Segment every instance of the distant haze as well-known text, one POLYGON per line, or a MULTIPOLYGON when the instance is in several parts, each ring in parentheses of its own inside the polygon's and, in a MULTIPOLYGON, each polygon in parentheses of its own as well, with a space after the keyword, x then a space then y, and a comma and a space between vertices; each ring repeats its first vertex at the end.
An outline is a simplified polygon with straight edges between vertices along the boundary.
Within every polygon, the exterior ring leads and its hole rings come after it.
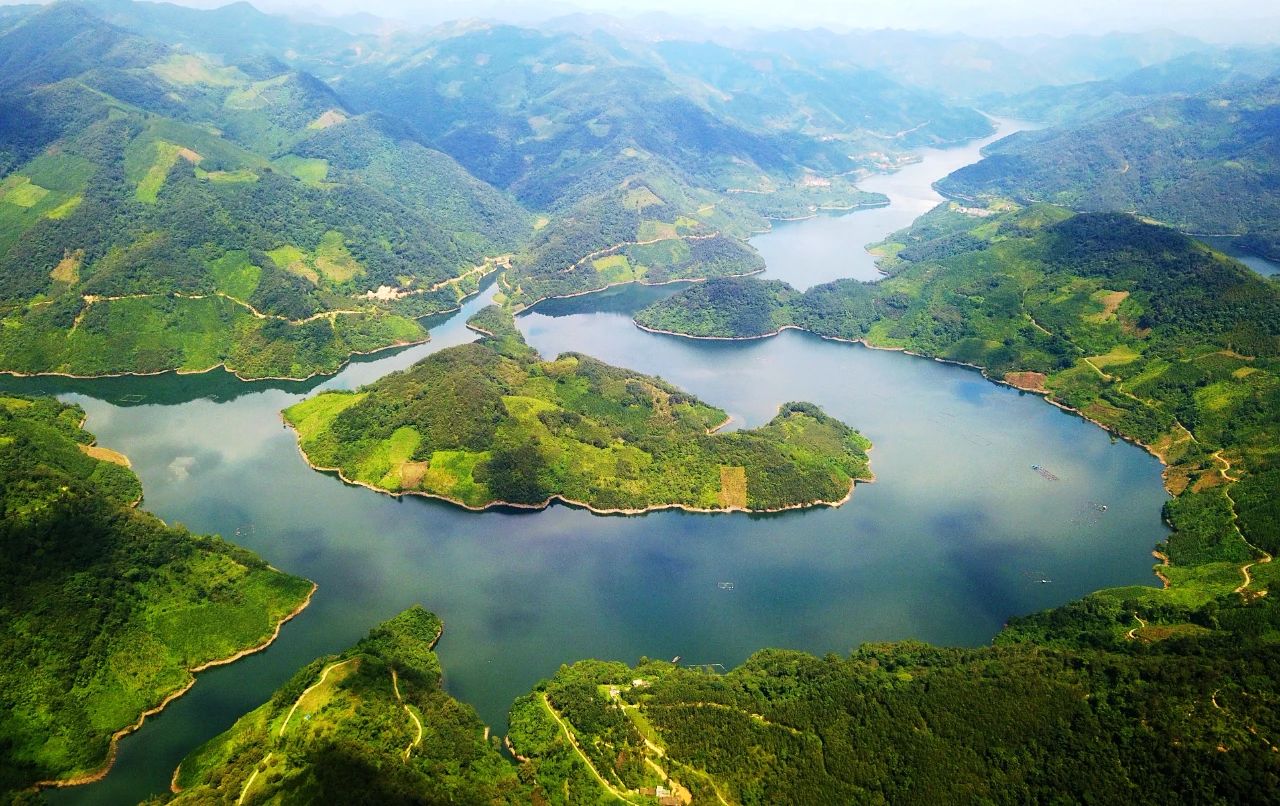
MULTIPOLYGON (((705 24, 769 28, 826 27, 852 29, 892 28, 962 33, 995 38, 1036 35, 1100 34, 1115 31, 1169 30, 1213 41, 1280 42, 1280 9, 1273 0, 807 0, 799 3, 779 3, 773 0, 470 0, 251 0, 263 11, 294 14, 314 20, 351 15, 375 15, 416 27, 457 19, 480 18, 527 24, 576 13, 630 16, 654 12, 698 19, 705 24)), ((178 0, 179 4, 207 8, 225 5, 227 0, 178 0)), ((1 5, 25 0, 0 0, 1 5)))
MULTIPOLYGON (((332 15, 370 13, 420 25, 460 18, 485 17, 525 23, 578 12, 630 15, 653 11, 702 18, 709 23, 788 28, 824 25, 845 28, 894 28, 958 32, 996 37, 1044 34, 1058 35, 1165 29, 1217 40, 1264 41, 1280 37, 1280 8, 1267 0, 995 0, 808 0, 798 3, 779 3, 772 0, 548 0, 544 2, 477 0, 434 0, 425 3, 408 0, 258 0, 254 5, 270 11, 300 11, 332 15)), ((224 3, 190 0, 188 5, 215 6, 224 3)))

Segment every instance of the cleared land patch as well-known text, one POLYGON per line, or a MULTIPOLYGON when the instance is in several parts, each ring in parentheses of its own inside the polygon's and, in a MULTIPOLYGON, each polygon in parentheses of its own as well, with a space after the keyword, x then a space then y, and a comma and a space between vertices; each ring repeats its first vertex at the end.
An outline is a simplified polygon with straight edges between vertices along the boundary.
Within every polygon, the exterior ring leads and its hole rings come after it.
POLYGON ((747 483, 745 466, 720 466, 720 503, 723 508, 747 508, 747 483))

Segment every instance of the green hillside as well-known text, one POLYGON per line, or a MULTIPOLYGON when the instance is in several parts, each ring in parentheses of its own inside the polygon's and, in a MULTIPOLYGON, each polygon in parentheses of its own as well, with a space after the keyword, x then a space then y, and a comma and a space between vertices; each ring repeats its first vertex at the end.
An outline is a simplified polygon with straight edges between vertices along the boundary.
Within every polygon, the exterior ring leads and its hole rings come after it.
POLYGON ((390 804, 451 803, 529 803, 533 789, 500 754, 497 743, 472 708, 453 699, 442 688, 440 663, 433 650, 444 626, 436 616, 416 606, 372 629, 367 637, 342 654, 318 659, 300 670, 265 703, 187 756, 173 779, 179 794, 169 802, 180 804, 239 803, 367 803, 390 804))
POLYGON ((512 707, 510 739, 549 803, 653 803, 658 786, 685 804, 835 803, 1252 802, 1265 799, 1280 768, 1271 744, 1278 729, 1274 672, 1280 658, 1274 645, 1226 630, 1214 638, 1120 641, 1108 648, 1048 649, 1016 644, 979 649, 941 649, 918 643, 867 645, 845 657, 766 649, 723 675, 646 660, 633 668, 618 662, 584 661, 563 668, 512 707))
POLYGON ((1042 201, 1090 211, 1132 211, 1196 234, 1242 236, 1242 246, 1263 254, 1280 255, 1280 162, 1276 152, 1280 137, 1280 78, 1273 77, 1259 82, 1229 83, 1189 97, 1171 96, 1079 125, 1017 135, 990 147, 987 158, 952 174, 937 185, 942 192, 960 198, 1012 198, 1021 202, 1042 201))
POLYGON ((0 399, 0 643, 0 794, 44 780, 91 777, 113 757, 113 736, 134 726, 142 715, 185 690, 194 681, 191 672, 270 641, 279 623, 304 605, 312 587, 307 581, 275 571, 251 553, 209 536, 193 535, 132 507, 141 497, 141 486, 122 455, 94 445, 93 436, 80 428, 84 411, 48 398, 31 399, 10 397, 0 399))
POLYGON ((918 144, 986 135, 992 127, 986 117, 862 70, 827 75, 780 60, 770 79, 748 68, 760 54, 707 46, 719 62, 701 66, 698 47, 673 42, 657 47, 617 40, 607 35, 578 36, 495 25, 445 27, 416 47, 408 43, 388 61, 342 71, 342 87, 357 103, 406 120, 429 146, 448 152, 479 177, 510 192, 526 206, 544 216, 543 225, 505 275, 504 291, 518 305, 629 281, 648 282, 750 273, 761 268, 759 257, 741 241, 778 219, 845 211, 885 201, 856 189, 857 174, 882 167, 918 144), (636 243, 661 245, 638 256, 622 253, 636 243), (728 97, 765 99, 761 105, 722 102, 728 97), (917 132, 916 137, 895 138, 906 128, 917 132))
POLYGON ((227 66, 151 43, 106 24, 77 5, 58 4, 33 14, 0 37, 0 60, 25 60, 34 42, 43 46, 45 58, 15 76, 0 104, 23 113, 0 130, 0 238, 0 299, 5 325, 0 334, 0 370, 91 375, 176 369, 200 371, 222 364, 246 377, 299 377, 336 370, 350 355, 427 338, 416 318, 455 307, 530 231, 527 216, 513 201, 473 177, 446 156, 417 144, 393 121, 352 112, 326 84, 275 63, 227 66), (94 51, 79 48, 84 40, 104 43, 94 51))
POLYGON ((866 438, 807 403, 787 403, 769 424, 752 430, 715 434, 728 415, 655 378, 616 368, 581 354, 565 354, 553 361, 542 361, 523 341, 507 314, 492 306, 472 320, 473 326, 490 334, 482 342, 447 349, 357 391, 324 393, 285 410, 285 420, 297 429, 303 454, 314 467, 338 470, 344 478, 387 492, 433 495, 476 509, 501 503, 541 507, 555 497, 603 511, 633 511, 674 506, 710 510, 768 510, 843 502, 856 480, 870 480, 866 438))

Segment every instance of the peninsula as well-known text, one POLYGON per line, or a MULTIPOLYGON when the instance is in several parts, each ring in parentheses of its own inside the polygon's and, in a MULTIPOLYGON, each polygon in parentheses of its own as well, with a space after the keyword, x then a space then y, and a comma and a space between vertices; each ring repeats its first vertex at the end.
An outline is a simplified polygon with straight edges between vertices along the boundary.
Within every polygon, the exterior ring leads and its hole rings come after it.
POLYGON ((428 495, 477 510, 496 505, 545 508, 554 498, 603 513, 636 513, 665 507, 702 511, 767 511, 844 503, 856 481, 871 481, 867 438, 808 403, 786 403, 765 427, 718 434, 728 415, 663 381, 570 352, 548 362, 525 344, 509 314, 493 305, 479 312, 468 324, 485 335, 480 342, 444 350, 356 392, 330 391, 286 409, 283 417, 298 431, 300 448, 313 468, 337 471, 345 480, 389 493, 428 495))
POLYGON ((190 753, 173 776, 174 804, 222 802, 370 802, 529 803, 532 787, 517 777, 517 769, 501 756, 497 743, 471 707, 451 698, 441 687, 441 664, 432 650, 444 627, 440 619, 417 605, 372 629, 366 638, 342 654, 317 659, 300 670, 265 703, 238 720, 232 727, 190 753))
POLYGON ((81 428, 84 411, 49 398, 0 397, 0 501, 5 515, 0 531, 0 684, 0 746, 5 748, 5 763, 0 766, 0 791, 86 783, 103 777, 114 759, 116 742, 193 685, 193 673, 265 648, 274 640, 280 625, 305 608, 315 587, 309 581, 277 571, 251 553, 210 536, 194 535, 135 508, 143 489, 121 454, 94 446, 94 437, 81 428))

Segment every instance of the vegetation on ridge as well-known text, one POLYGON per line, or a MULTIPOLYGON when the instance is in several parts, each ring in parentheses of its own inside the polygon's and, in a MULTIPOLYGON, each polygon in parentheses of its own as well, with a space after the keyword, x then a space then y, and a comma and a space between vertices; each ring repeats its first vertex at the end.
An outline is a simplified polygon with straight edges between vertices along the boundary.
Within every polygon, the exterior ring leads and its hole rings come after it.
POLYGON ((533 787, 520 779, 472 708, 450 697, 442 688, 440 662, 432 650, 443 628, 438 617, 416 606, 373 628, 367 637, 342 654, 317 659, 301 669, 264 704, 239 719, 231 728, 197 748, 183 761, 174 781, 180 793, 169 802, 180 804, 234 803, 348 803, 409 804, 432 803, 530 803, 533 787))
POLYGON ((309 594, 310 582, 274 570, 252 554, 213 537, 193 535, 132 507, 141 496, 141 486, 121 455, 93 446, 93 436, 80 428, 84 411, 49 398, 4 397, 0 404, 0 647, 0 794, 39 782, 91 775, 108 762, 113 735, 192 682, 190 670, 268 641, 280 620, 300 606, 309 594))
POLYGON ((633 510, 669 506, 709 509, 765 510, 844 501, 855 479, 870 479, 866 438, 807 403, 786 403, 770 424, 754 429, 714 435, 728 415, 662 381, 572 353, 544 362, 526 345, 506 312, 490 306, 471 320, 473 327, 491 334, 480 342, 447 349, 357 391, 323 393, 285 410, 285 419, 297 429, 302 450, 313 467, 338 469, 345 478, 391 493, 425 493, 476 508, 498 503, 542 506, 554 496, 601 510, 633 510))

